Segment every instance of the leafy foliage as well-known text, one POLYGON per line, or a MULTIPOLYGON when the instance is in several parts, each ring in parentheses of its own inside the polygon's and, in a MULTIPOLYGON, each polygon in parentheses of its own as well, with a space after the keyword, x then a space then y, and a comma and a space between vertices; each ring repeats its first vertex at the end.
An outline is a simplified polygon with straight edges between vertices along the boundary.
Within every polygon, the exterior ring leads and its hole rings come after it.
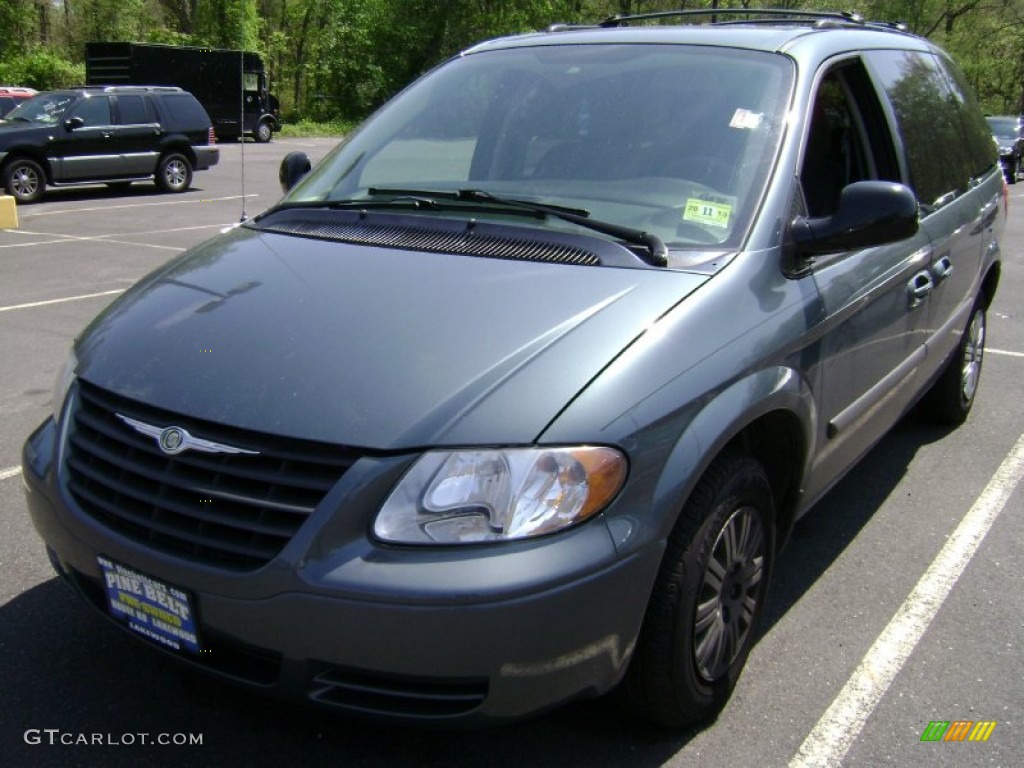
POLYGON ((84 64, 75 64, 43 48, 36 48, 29 50, 22 50, 18 58, 0 62, 0 83, 27 84, 39 90, 49 90, 83 84, 85 80, 84 64))
MULTIPOLYGON (((84 43, 90 40, 131 40, 257 50, 266 58, 272 89, 279 98, 286 120, 359 120, 404 85, 448 57, 484 38, 545 28, 553 22, 594 22, 617 13, 635 13, 673 8, 710 8, 711 0, 365 0, 1 0, 0 13, 0 81, 44 89, 83 81, 84 43)), ((1024 17, 1024 0, 868 0, 859 6, 866 18, 904 22, 912 32, 932 37, 958 60, 986 111, 1002 113, 1024 112, 1024 36, 1018 34, 1024 17)), ((763 4, 789 8, 834 9, 842 5, 829 0, 785 0, 763 4)), ((748 0, 718 0, 716 7, 759 5, 748 0)))

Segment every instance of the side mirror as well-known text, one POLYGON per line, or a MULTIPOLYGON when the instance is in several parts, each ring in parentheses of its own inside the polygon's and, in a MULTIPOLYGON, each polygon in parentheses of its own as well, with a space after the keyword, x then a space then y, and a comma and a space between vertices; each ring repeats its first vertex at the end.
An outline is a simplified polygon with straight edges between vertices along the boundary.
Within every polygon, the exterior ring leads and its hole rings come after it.
POLYGON ((918 204, 915 194, 905 185, 892 182, 874 181, 861 181, 846 186, 841 193, 837 211, 833 215, 818 218, 798 217, 790 224, 792 243, 800 255, 811 256, 883 245, 911 237, 918 231, 918 204))
POLYGON ((282 160, 279 172, 279 180, 283 191, 287 192, 295 186, 311 169, 311 162, 308 157, 304 152, 296 151, 287 154, 282 160))
POLYGON ((79 116, 73 116, 64 121, 64 126, 69 132, 80 128, 85 125, 84 119, 79 116))

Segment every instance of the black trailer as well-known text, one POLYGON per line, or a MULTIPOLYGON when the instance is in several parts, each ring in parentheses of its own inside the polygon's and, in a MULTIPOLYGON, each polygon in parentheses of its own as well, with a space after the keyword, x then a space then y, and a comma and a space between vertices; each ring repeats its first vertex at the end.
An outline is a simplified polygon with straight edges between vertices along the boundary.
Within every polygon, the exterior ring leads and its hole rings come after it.
POLYGON ((260 142, 270 141, 273 133, 280 129, 277 99, 269 94, 264 64, 257 53, 243 51, 129 42, 87 42, 86 47, 86 81, 88 85, 175 85, 193 93, 211 117, 217 136, 223 138, 239 138, 242 134, 251 136, 260 142), (240 116, 245 123, 240 128, 240 116))

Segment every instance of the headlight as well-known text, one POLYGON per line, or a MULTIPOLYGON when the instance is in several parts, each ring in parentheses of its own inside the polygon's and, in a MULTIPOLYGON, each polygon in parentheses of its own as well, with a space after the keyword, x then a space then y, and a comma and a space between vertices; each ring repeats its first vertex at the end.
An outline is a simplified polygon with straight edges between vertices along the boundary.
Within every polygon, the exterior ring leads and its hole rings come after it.
POLYGON ((54 385, 52 399, 52 410, 55 421, 59 421, 62 409, 69 390, 74 380, 78 361, 73 348, 72 348, 58 374, 54 385))
POLYGON ((419 459, 391 493, 377 517, 373 533, 384 541, 400 543, 468 543, 522 539, 556 531, 589 519, 607 505, 620 490, 626 478, 627 460, 620 451, 606 447, 584 446, 429 452, 419 459))

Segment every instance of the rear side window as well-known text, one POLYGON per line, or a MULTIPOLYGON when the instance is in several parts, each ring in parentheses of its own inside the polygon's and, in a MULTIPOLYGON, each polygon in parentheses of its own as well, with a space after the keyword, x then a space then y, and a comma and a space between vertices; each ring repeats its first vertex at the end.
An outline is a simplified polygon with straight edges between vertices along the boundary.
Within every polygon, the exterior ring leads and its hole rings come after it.
POLYGON ((165 113, 168 122, 174 126, 189 129, 207 128, 211 124, 208 116, 204 109, 194 97, 187 93, 165 95, 160 97, 161 110, 165 113))
POLYGON ((905 147, 913 187, 921 204, 933 210, 968 190, 972 179, 994 163, 994 144, 986 135, 988 149, 982 149, 971 114, 975 106, 964 95, 953 91, 945 70, 936 56, 925 52, 891 50, 887 51, 872 51, 867 54, 892 106, 905 147))
POLYGON ((151 107, 147 108, 148 102, 143 95, 118 95, 117 104, 121 125, 154 123, 151 107))
POLYGON ((939 58, 949 80, 951 90, 955 98, 954 104, 960 116, 965 142, 965 147, 975 176, 979 176, 994 168, 997 162, 997 153, 987 124, 970 88, 961 72, 947 59, 939 58))

